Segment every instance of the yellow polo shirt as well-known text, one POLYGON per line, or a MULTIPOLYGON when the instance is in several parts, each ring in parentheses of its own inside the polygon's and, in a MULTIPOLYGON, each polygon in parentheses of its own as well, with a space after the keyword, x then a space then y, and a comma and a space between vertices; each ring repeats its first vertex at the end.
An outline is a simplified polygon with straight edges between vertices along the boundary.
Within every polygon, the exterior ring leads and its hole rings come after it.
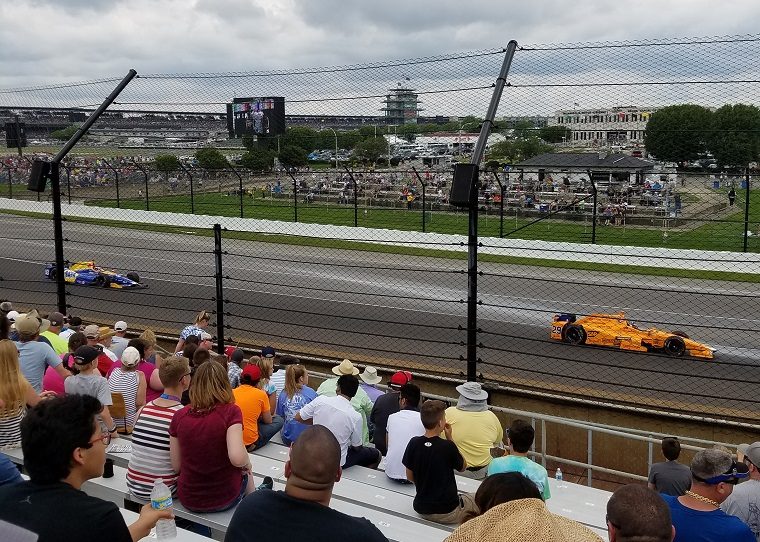
POLYGON ((446 422, 452 427, 452 439, 465 459, 468 467, 479 467, 488 465, 491 460, 490 449, 498 445, 503 439, 503 429, 498 419, 494 413, 488 410, 479 412, 462 411, 454 407, 448 407, 445 412, 446 422))

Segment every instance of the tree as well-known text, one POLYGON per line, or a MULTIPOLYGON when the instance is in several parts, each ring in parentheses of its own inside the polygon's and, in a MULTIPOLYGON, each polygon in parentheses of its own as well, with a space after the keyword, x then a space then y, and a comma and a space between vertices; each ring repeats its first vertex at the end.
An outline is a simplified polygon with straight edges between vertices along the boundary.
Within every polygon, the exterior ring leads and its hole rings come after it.
POLYGON ((180 164, 179 160, 176 155, 168 154, 159 154, 154 157, 154 162, 156 170, 169 173, 167 172, 175 171, 180 169, 180 164))
POLYGON ((358 160, 368 163, 375 163, 380 158, 388 155, 388 141, 383 137, 366 139, 356 144, 354 148, 354 154, 358 160))
POLYGON ((515 123, 513 130, 513 134, 514 138, 519 139, 525 139, 533 136, 537 131, 533 122, 526 120, 522 120, 515 123))
POLYGON ((51 132, 51 137, 60 140, 64 141, 68 141, 77 131, 81 125, 75 124, 74 124, 62 129, 51 132))
POLYGON ((532 136, 525 139, 508 140, 497 143, 491 147, 488 154, 489 160, 502 160, 509 163, 515 163, 542 154, 553 151, 553 147, 536 136, 532 136))
POLYGON ((305 166, 308 162, 308 154, 305 149, 292 145, 288 145, 281 148, 278 158, 282 165, 287 168, 305 166))
POLYGON ((242 155, 240 162, 242 166, 257 172, 263 172, 271 170, 273 166, 275 154, 271 151, 266 149, 252 149, 242 155))
POLYGON ((648 121, 644 137, 646 151, 661 161, 681 163, 699 158, 706 150, 706 141, 711 122, 712 113, 707 108, 692 104, 683 104, 663 108, 653 113, 648 121))
POLYGON ((757 162, 760 157, 760 109, 754 105, 736 104, 734 105, 725 105, 714 112, 712 116, 712 123, 708 143, 708 147, 717 161, 719 166, 747 167, 750 162, 757 162))
POLYGON ((207 147, 196 151, 195 156, 199 166, 204 169, 223 169, 229 167, 229 163, 224 155, 217 149, 213 147, 207 147))
POLYGON ((543 140, 549 143, 558 143, 570 140, 571 134, 571 130, 565 126, 547 126, 539 129, 539 137, 543 140))
MULTIPOLYGON (((288 146, 298 147, 307 151, 307 153, 317 148, 322 148, 318 145, 324 140, 316 130, 307 127, 295 126, 287 129, 281 140, 281 148, 288 146)), ((332 137, 332 131, 328 134, 332 137)))

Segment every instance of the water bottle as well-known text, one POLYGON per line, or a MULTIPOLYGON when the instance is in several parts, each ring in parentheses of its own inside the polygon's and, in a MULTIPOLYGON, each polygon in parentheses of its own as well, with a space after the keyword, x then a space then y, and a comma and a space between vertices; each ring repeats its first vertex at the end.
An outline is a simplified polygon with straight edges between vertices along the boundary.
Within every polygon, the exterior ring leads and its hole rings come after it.
MULTIPOLYGON (((161 510, 172 508, 173 502, 171 491, 162 479, 156 479, 151 494, 151 505, 154 509, 161 510)), ((157 540, 163 540, 176 538, 177 534, 175 519, 160 519, 157 523, 155 530, 157 540)))
POLYGON ((558 467, 556 470, 555 477, 556 481, 561 482, 563 481, 563 474, 560 468, 558 467))

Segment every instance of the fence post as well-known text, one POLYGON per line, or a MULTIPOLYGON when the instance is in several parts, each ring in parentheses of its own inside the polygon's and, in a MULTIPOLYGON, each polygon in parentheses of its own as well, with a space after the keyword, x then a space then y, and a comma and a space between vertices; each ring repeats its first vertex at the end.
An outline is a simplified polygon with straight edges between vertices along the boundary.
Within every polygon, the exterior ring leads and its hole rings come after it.
POLYGON ((50 166, 51 168, 50 175, 53 204, 53 226, 54 232, 55 266, 56 274, 55 274, 57 298, 58 311, 63 314, 67 314, 67 309, 64 273, 64 254, 62 224, 63 220, 62 215, 60 198, 60 162, 53 161, 50 166))
POLYGON ((503 239, 503 232, 504 210, 504 202, 505 188, 501 181, 497 172, 494 172, 493 174, 500 188, 500 196, 501 194, 500 203, 500 207, 499 214, 500 220, 499 233, 499 237, 503 239))
POLYGON ((232 165, 228 168, 235 174, 238 179, 239 183, 239 200, 240 214, 240 218, 243 218, 244 214, 243 201, 243 184, 242 177, 232 165))
POLYGON ((597 189, 595 184, 592 179, 590 170, 588 172, 589 180, 591 184, 592 194, 593 195, 592 200, 593 204, 592 215, 592 238, 591 243, 596 245, 596 237, 597 215, 598 211, 597 198, 597 189))
POLYGON ((8 175, 9 195, 9 199, 13 199, 12 175, 12 173, 10 165, 6 165, 8 175))
POLYGON ((745 176, 745 208, 744 221, 743 244, 743 252, 748 252, 748 241, 750 202, 750 179, 749 168, 747 166, 745 176))
POLYGON ((357 194, 358 190, 357 183, 353 175, 349 169, 346 166, 345 169, 349 176, 353 184, 354 192, 354 227, 358 227, 358 205, 357 194))
POLYGON ((293 191, 294 213, 294 222, 298 224, 298 205, 297 201, 298 197, 298 184, 296 179, 292 172, 292 168, 288 168, 287 173, 291 178, 293 182, 293 191))
POLYGON ((69 166, 65 166, 65 167, 67 174, 67 192, 68 204, 71 205, 71 184, 70 179, 71 169, 69 166))
POLYGON ((194 183, 193 178, 189 171, 179 162, 179 166, 188 177, 190 182, 190 196, 191 210, 191 214, 195 214, 194 205, 194 189, 193 185, 194 183))
POLYGON ((149 187, 149 180, 148 175, 144 168, 143 168, 133 159, 131 159, 132 162, 137 169, 143 174, 145 182, 145 199, 146 211, 149 211, 149 197, 148 193, 149 187))
MULTIPOLYGON (((653 463, 653 444, 650 440, 647 444, 648 448, 648 453, 647 472, 649 473, 650 470, 653 463)), ((653 438, 653 437, 650 433, 648 436, 649 438, 653 438)))
POLYGON ((546 469, 547 442, 546 429, 546 423, 544 419, 541 419, 541 444, 542 466, 546 469))
POLYGON ((426 219, 425 215, 426 201, 426 191, 427 185, 417 171, 415 167, 412 167, 412 169, 423 188, 422 193, 422 232, 425 233, 426 231, 426 219))
POLYGON ((587 484, 590 488, 592 486, 593 468, 592 466, 593 462, 593 430, 588 428, 587 433, 587 461, 588 465, 587 476, 587 484))
POLYGON ((224 353, 224 301, 223 286, 222 263, 222 229, 220 224, 214 224, 213 228, 214 234, 215 277, 216 293, 216 305, 217 351, 220 355, 224 353))

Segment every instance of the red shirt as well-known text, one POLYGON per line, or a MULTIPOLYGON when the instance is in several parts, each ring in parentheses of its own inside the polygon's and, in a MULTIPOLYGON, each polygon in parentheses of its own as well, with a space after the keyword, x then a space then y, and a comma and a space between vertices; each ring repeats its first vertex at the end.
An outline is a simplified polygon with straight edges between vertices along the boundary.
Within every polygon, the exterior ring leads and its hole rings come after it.
POLYGON ((229 505, 236 500, 241 490, 243 471, 231 464, 228 455, 226 440, 227 429, 234 424, 242 424, 242 412, 236 404, 221 404, 206 412, 198 413, 188 405, 174 415, 168 433, 179 440, 181 455, 181 466, 178 481, 178 496, 181 503, 190 510, 201 512, 219 509, 229 505))

